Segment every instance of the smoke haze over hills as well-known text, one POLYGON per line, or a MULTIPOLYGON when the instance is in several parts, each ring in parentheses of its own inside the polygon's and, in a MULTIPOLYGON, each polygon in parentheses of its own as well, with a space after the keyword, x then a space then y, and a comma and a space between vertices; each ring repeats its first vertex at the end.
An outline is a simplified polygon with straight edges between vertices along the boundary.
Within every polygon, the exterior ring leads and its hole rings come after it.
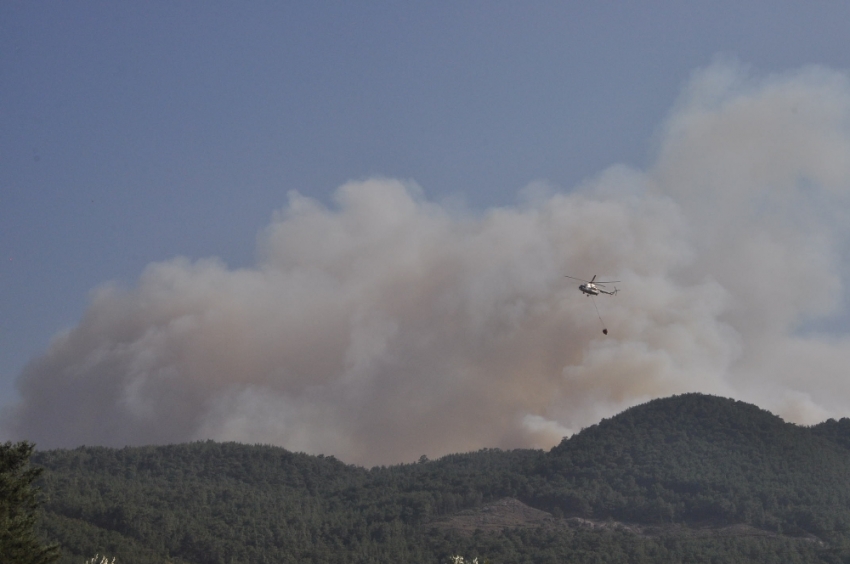
POLYGON ((233 270, 215 258, 195 261, 179 258, 149 265, 132 289, 106 284, 94 291, 86 315, 29 364, 19 378, 22 402, 3 412, 3 436, 33 440, 41 448, 178 442, 207 438, 277 444, 291 450, 330 454, 352 463, 381 464, 486 447, 552 447, 565 435, 646 399, 691 391, 721 394, 753 402, 792 421, 806 424, 850 414, 850 347, 846 335, 814 330, 844 312, 850 178, 850 85, 846 74, 815 66, 770 77, 752 77, 739 64, 720 62, 694 73, 658 134, 655 162, 645 171, 615 165, 565 194, 539 181, 523 190, 518 205, 477 211, 430 200, 416 183, 381 177, 355 181, 338 188, 332 208, 295 193, 259 236, 256 266, 233 270), (603 336, 597 311, 565 276, 610 276, 622 281, 618 297, 596 299, 609 336, 603 336))

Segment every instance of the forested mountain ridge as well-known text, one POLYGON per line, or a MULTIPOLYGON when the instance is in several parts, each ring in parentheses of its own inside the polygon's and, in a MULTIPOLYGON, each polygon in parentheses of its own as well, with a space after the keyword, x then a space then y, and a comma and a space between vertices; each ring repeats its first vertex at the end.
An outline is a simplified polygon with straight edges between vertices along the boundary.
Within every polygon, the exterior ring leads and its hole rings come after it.
POLYGON ((647 522, 693 522, 746 523, 772 530, 792 532, 798 529, 818 534, 850 531, 850 488, 847 481, 850 476, 850 420, 832 421, 810 428, 789 424, 771 413, 739 401, 696 394, 690 394, 655 401, 635 407, 585 430, 555 447, 545 459, 543 475, 547 476, 547 488, 570 493, 554 496, 550 503, 559 504, 564 512, 647 522))
POLYGON ((41 484, 45 499, 43 528, 46 538, 62 543, 65 562, 78 562, 99 552, 117 556, 120 564, 164 562, 199 564, 241 562, 443 562, 450 554, 481 555, 497 562, 774 562, 850 562, 850 420, 829 421, 813 427, 794 426, 750 404, 711 396, 689 394, 647 402, 581 431, 548 452, 529 450, 503 451, 492 449, 416 463, 367 469, 345 464, 331 457, 292 453, 277 447, 208 442, 166 446, 113 449, 95 447, 37 452, 32 462, 46 468, 41 484), (744 524, 772 532, 772 536, 753 538, 691 538, 678 533, 652 538, 611 527, 589 530, 567 526, 508 529, 466 535, 434 524, 443 518, 505 498, 514 498, 558 518, 577 517, 659 526, 698 527, 744 524))
POLYGON ((832 418, 810 428, 814 434, 825 438, 850 450, 850 418, 843 418, 837 421, 832 418))

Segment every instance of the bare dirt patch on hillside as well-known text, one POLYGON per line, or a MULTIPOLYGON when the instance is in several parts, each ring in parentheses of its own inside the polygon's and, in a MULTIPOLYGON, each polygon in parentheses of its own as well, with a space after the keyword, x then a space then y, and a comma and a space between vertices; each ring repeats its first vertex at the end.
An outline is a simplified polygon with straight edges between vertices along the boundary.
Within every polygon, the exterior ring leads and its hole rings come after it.
POLYGON ((720 526, 690 526, 682 524, 658 525, 642 525, 609 520, 597 520, 578 517, 559 518, 545 511, 533 508, 514 498, 505 498, 476 509, 463 511, 436 519, 429 524, 434 527, 453 530, 465 535, 471 535, 477 530, 484 532, 497 532, 504 529, 525 528, 566 529, 587 529, 601 531, 622 531, 644 537, 661 537, 665 536, 698 538, 717 537, 746 537, 791 538, 824 544, 821 540, 812 535, 797 537, 789 537, 743 524, 720 526))

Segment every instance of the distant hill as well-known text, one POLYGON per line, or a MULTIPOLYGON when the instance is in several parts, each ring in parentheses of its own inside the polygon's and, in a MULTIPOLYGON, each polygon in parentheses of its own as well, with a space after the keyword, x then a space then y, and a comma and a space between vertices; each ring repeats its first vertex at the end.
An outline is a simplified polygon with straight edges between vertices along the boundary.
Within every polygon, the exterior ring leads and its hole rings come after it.
POLYGON ((152 447, 113 449, 90 447, 36 453, 32 462, 47 468, 41 483, 46 501, 42 527, 45 537, 63 544, 65 562, 78 564, 96 553, 116 556, 118 564, 173 562, 179 564, 371 562, 444 563, 451 554, 486 557, 495 562, 850 562, 850 420, 829 421, 813 427, 798 427, 750 404, 712 396, 689 394, 647 402, 586 429, 547 452, 531 450, 503 451, 492 449, 412 464, 364 469, 327 457, 292 453, 277 447, 208 442, 152 447))
POLYGON ((740 401, 697 394, 688 394, 654 401, 633 408, 585 430, 555 447, 544 461, 546 486, 538 492, 538 503, 560 508, 565 514, 588 515, 645 522, 746 523, 778 532, 826 534, 849 532, 850 517, 850 420, 843 419, 808 428, 787 423, 771 413, 740 401))

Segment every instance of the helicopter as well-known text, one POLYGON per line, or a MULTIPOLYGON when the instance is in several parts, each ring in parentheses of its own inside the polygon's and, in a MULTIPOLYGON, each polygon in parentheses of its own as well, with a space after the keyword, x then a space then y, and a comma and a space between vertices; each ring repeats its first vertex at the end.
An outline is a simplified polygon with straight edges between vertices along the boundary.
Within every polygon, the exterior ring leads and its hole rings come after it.
POLYGON ((613 291, 608 291, 601 288, 608 284, 612 284, 620 281, 595 282, 597 275, 594 275, 590 281, 584 280, 569 276, 564 276, 584 283, 579 286, 579 290, 587 296, 597 296, 601 293, 609 295, 617 295, 618 290, 615 286, 613 291))

